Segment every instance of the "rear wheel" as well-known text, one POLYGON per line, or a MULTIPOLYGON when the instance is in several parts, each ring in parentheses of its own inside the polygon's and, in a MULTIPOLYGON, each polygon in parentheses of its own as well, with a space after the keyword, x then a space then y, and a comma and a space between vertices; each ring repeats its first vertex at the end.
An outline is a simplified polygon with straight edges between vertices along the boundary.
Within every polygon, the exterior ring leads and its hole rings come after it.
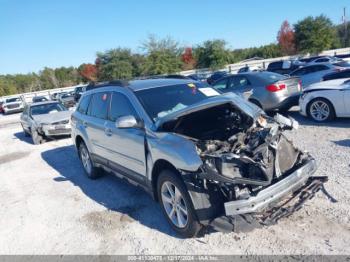
POLYGON ((81 161, 84 168, 84 170, 88 178, 93 179, 95 179, 101 176, 102 175, 102 171, 101 169, 94 166, 90 156, 90 154, 84 142, 81 142, 79 146, 79 156, 81 161))
POLYGON ((173 172, 169 170, 165 170, 160 173, 158 180, 157 187, 158 198, 163 212, 167 220, 173 229, 181 236, 187 238, 196 236, 200 230, 201 226, 198 221, 196 217, 192 201, 182 180, 173 172))
POLYGON ((335 118, 335 112, 333 106, 328 100, 321 98, 316 98, 309 103, 308 108, 308 114, 314 121, 321 122, 329 121, 335 118))

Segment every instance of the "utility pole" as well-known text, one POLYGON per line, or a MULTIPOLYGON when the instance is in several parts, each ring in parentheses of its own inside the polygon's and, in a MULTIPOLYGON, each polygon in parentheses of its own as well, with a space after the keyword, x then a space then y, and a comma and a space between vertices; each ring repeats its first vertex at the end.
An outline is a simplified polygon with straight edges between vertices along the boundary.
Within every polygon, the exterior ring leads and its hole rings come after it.
POLYGON ((344 31, 344 47, 346 47, 347 37, 347 24, 346 11, 346 7, 344 7, 343 10, 343 15, 342 19, 343 17, 344 31))

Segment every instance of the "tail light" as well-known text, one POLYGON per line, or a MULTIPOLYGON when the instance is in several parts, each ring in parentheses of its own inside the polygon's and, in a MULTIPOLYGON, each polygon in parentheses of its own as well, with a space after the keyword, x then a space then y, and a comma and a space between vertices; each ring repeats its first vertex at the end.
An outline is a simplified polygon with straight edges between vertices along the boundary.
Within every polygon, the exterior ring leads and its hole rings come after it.
POLYGON ((301 92, 302 88, 302 82, 299 78, 298 83, 299 89, 301 92))
POLYGON ((286 85, 284 84, 272 84, 267 86, 266 85, 266 89, 270 92, 277 92, 285 89, 286 87, 286 85))

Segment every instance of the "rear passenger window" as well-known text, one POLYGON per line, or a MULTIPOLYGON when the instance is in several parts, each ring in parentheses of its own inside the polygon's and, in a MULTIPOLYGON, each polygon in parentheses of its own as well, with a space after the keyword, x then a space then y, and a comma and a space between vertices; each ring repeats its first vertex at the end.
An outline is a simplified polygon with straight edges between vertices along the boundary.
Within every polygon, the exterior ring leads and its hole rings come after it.
POLYGON ((92 116, 93 117, 104 119, 107 119, 109 103, 110 99, 110 93, 106 92, 103 92, 99 93, 93 94, 91 100, 90 105, 88 109, 88 115, 92 116))
POLYGON ((227 83, 228 79, 224 79, 222 80, 221 80, 215 83, 213 86, 215 89, 220 89, 218 90, 226 89, 227 85, 227 83))
POLYGON ((89 94, 88 96, 84 96, 79 104, 79 106, 77 110, 79 112, 82 114, 86 114, 87 112, 87 111, 89 104, 91 96, 89 94))
POLYGON ((125 116, 132 115, 136 118, 138 118, 136 112, 134 108, 127 97, 124 95, 120 93, 113 92, 112 95, 111 107, 110 112, 109 120, 113 121, 114 122, 120 117, 125 116))

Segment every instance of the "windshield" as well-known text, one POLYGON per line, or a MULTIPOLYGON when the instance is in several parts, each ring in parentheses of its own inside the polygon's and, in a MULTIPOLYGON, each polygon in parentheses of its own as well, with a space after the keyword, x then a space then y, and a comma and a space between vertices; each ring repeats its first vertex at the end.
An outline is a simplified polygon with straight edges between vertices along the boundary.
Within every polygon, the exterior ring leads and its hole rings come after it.
POLYGON ((6 103, 19 102, 21 101, 20 98, 9 98, 11 99, 7 99, 6 102, 6 103))
POLYGON ((157 121, 160 118, 164 117, 169 114, 178 111, 191 105, 195 104, 204 100, 209 97, 219 95, 219 93, 212 88, 205 84, 201 83, 192 83, 188 84, 163 87, 159 87, 137 91, 135 93, 147 113, 153 121, 157 121))
POLYGON ((47 104, 32 106, 30 112, 31 110, 31 115, 37 115, 48 114, 63 111, 67 111, 67 109, 62 105, 58 103, 49 103, 51 104, 47 104))

